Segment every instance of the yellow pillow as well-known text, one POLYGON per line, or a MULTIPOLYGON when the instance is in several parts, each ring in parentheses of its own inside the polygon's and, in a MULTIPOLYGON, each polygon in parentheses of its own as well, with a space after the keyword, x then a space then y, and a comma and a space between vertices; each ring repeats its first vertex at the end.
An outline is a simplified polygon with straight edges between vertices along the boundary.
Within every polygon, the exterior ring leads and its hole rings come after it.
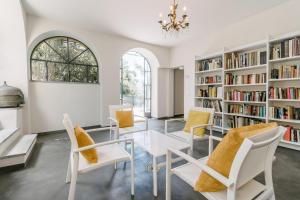
MULTIPOLYGON (((245 138, 253 136, 266 131, 273 128, 277 127, 277 123, 271 123, 265 124, 259 124, 232 129, 229 130, 227 134, 214 150, 208 159, 206 164, 213 169, 220 173, 226 177, 228 177, 230 172, 231 166, 236 154, 245 138)), ((223 190, 227 187, 206 173, 205 172, 201 172, 194 189, 200 192, 215 192, 223 190)))
MULTIPOLYGON (((197 125, 206 124, 207 124, 209 120, 210 114, 209 112, 203 112, 191 110, 189 113, 187 121, 184 128, 184 131, 190 133, 191 126, 192 127, 197 125)), ((205 134, 205 129, 203 128, 196 128, 194 134, 198 136, 203 136, 204 132, 205 134)))
POLYGON ((119 110, 117 111, 116 112, 116 119, 117 119, 119 123, 119 127, 121 128, 132 127, 133 125, 133 117, 132 110, 119 110))
MULTIPOLYGON (((75 131, 75 135, 78 143, 78 146, 79 148, 95 144, 94 140, 90 137, 90 136, 85 130, 78 126, 76 126, 74 130, 75 131)), ((83 151, 80 152, 84 158, 89 162, 87 163, 97 163, 98 161, 98 156, 97 152, 95 148, 91 149, 83 151)))

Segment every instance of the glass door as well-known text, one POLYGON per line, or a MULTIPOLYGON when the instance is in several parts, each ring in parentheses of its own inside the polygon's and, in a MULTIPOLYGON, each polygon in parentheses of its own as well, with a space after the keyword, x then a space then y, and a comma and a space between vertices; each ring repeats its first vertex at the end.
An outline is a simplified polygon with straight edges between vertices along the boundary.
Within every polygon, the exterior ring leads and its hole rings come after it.
POLYGON ((144 116, 151 117, 151 68, 148 62, 145 57, 140 54, 136 52, 128 52, 123 55, 121 60, 120 75, 120 98, 122 104, 129 104, 133 105, 135 114, 144 116))

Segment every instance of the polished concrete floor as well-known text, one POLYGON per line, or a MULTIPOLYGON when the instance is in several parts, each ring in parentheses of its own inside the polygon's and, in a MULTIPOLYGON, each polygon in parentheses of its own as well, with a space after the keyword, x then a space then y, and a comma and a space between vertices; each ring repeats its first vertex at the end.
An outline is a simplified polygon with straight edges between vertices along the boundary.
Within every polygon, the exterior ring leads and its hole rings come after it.
MULTIPOLYGON (((43 135, 39 136, 37 144, 34 152, 27 167, 23 169, 6 171, 0 170, 0 200, 66 200, 69 187, 65 182, 70 144, 66 133, 43 135)), ((107 199, 116 200, 131 199, 130 194, 130 167, 120 163, 116 172, 112 166, 108 166, 92 172, 80 175, 77 183, 76 194, 76 199, 85 200, 102 200, 107 199)), ((300 152, 283 148, 278 148, 276 155, 277 159, 274 164, 273 171, 274 184, 277 200, 300 200, 300 152)), ((152 195, 152 174, 147 171, 146 167, 151 161, 151 157, 144 152, 140 148, 136 148, 136 179, 135 183, 136 187, 136 192, 135 199, 142 200, 155 199, 152 195)), ((182 200, 195 199, 206 199, 199 194, 194 192, 192 188, 174 176, 172 187, 172 199, 182 200)), ((161 169, 159 173, 159 195, 157 199, 165 199, 165 170, 161 169)), ((207 151, 207 142, 200 142, 195 145, 195 157, 200 157, 206 155, 207 151)), ((95 132, 90 135, 98 142, 108 139, 108 132, 95 132)), ((151 120, 150 124, 150 128, 163 132, 163 120, 151 120)), ((176 123, 173 127, 174 129, 183 127, 181 123, 176 123)), ((263 175, 259 175, 257 179, 263 182, 263 175)))

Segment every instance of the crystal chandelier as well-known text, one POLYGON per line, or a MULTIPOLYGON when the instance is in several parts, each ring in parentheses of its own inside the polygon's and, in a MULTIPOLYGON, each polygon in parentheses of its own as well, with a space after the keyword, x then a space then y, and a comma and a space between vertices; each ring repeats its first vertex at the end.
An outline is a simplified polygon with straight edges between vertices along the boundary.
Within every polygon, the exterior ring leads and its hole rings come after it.
POLYGON ((180 31, 181 29, 185 29, 189 27, 188 16, 186 13, 187 9, 184 5, 183 10, 183 12, 182 19, 178 21, 177 18, 177 13, 178 3, 174 0, 173 4, 170 7, 170 12, 168 15, 170 21, 168 22, 164 19, 162 14, 160 14, 160 19, 158 22, 161 26, 162 29, 167 32, 172 31, 180 31))

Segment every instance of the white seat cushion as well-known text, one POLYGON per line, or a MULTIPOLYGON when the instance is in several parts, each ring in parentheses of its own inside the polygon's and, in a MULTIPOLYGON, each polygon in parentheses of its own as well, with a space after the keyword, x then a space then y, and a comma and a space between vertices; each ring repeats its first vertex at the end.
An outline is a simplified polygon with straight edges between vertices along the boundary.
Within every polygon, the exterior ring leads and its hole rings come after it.
POLYGON ((141 126, 132 126, 134 127, 119 128, 119 134, 122 135, 132 133, 141 131, 145 131, 145 127, 141 126))
POLYGON ((145 118, 140 117, 138 116, 134 116, 134 122, 136 123, 145 122, 146 121, 145 118))
MULTIPOLYGON (((188 163, 183 165, 182 165, 178 167, 172 169, 172 172, 182 179, 186 182, 193 187, 194 187, 201 171, 199 168, 192 164, 188 163)), ((198 159, 199 163, 201 163, 205 164, 208 157, 203 157, 205 158, 198 159)))
POLYGON ((88 163, 84 157, 80 154, 79 155, 79 166, 78 170, 81 174, 82 173, 107 165, 116 163, 115 162, 115 161, 119 161, 130 160, 130 155, 121 145, 117 144, 110 144, 112 145, 107 145, 99 147, 96 148, 99 157, 98 162, 99 163, 92 164, 88 163))
MULTIPOLYGON (((201 170, 193 164, 188 163, 172 169, 172 172, 194 188, 195 184, 199 177, 201 170)), ((237 192, 237 196, 236 200, 250 200, 266 189, 264 185, 254 180, 251 180, 246 184, 240 188, 239 188, 237 192)), ((200 193, 204 196, 209 199, 222 200, 227 200, 227 190, 222 190, 224 191, 216 192, 208 192, 200 193)), ((207 160, 208 156, 203 158, 199 159, 199 163, 205 164, 207 160)))
MULTIPOLYGON (((187 142, 190 141, 190 133, 189 133, 182 131, 177 131, 173 132, 170 132, 166 135, 172 136, 170 137, 174 137, 176 138, 187 142)), ((206 135, 204 135, 201 137, 200 137, 196 135, 194 135, 194 140, 205 140, 209 138, 209 136, 205 134, 206 135)))
MULTIPOLYGON (((237 190, 236 199, 237 200, 251 200, 266 189, 266 187, 262 184, 253 179, 241 187, 237 190)), ((213 192, 207 193, 209 192, 204 193, 200 193, 204 196, 208 198, 219 200, 227 200, 227 190, 222 190, 224 191, 217 192, 213 192)))

